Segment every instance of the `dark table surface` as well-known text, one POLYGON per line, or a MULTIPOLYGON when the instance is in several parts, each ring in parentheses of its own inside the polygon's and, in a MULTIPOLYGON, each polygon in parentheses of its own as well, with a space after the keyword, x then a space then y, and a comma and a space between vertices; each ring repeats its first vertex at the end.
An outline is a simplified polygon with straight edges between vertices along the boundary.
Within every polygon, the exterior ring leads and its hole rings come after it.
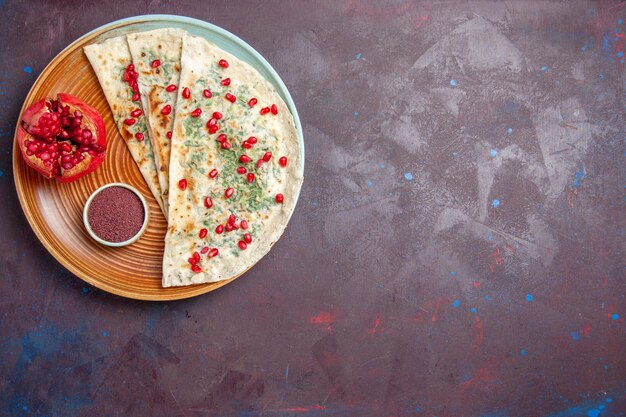
POLYGON ((625 67, 623 56, 626 6, 615 2, 476 2, 358 1, 297 2, 31 1, 1 0, 0 125, 0 415, 5 416, 519 416, 625 416, 626 360, 624 249, 625 67), (185 14, 219 25, 248 41, 275 67, 291 91, 301 116, 306 146, 306 177, 297 209, 285 234, 268 256, 243 277, 213 293, 179 302, 153 303, 123 299, 90 287, 61 267, 38 242, 21 211, 14 188, 11 164, 12 137, 20 106, 34 80, 53 56, 82 34, 115 19, 149 13, 185 14))

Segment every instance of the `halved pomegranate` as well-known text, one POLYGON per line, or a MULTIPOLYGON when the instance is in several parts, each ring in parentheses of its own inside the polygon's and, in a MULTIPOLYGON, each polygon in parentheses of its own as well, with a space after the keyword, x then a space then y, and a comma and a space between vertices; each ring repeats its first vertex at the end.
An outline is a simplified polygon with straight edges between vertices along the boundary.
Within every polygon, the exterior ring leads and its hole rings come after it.
POLYGON ((91 172, 101 165, 104 160, 106 152, 106 132, 104 122, 96 110, 78 98, 69 94, 59 93, 56 100, 42 100, 32 105, 24 112, 21 125, 18 129, 17 135, 18 145, 27 164, 36 170, 46 178, 54 178, 58 181, 64 183, 71 182, 91 172))

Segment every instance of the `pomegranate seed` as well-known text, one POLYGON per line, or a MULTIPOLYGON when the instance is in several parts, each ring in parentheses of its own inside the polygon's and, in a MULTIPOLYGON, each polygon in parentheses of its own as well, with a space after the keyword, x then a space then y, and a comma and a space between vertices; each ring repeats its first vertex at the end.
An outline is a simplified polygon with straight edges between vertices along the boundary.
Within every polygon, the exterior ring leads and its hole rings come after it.
POLYGON ((187 180, 185 179, 181 179, 178 183, 179 188, 184 191, 187 187, 187 180))
POLYGON ((252 173, 248 173, 247 175, 247 179, 248 183, 252 183, 254 181, 255 177, 256 176, 252 173))
POLYGON ((240 167, 237 167, 237 173, 241 175, 245 174, 247 171, 248 170, 244 167, 242 166, 238 166, 240 167))
POLYGON ((225 227, 225 230, 228 232, 230 232, 234 230, 234 228, 233 224, 227 223, 225 227))
POLYGON ((261 109, 260 112, 261 115, 265 115, 269 113, 270 112, 270 108, 269 107, 265 107, 261 109))
POLYGON ((224 68, 228 68, 229 67, 229 63, 226 60, 222 59, 218 61, 218 63, 220 67, 224 68))
POLYGON ((199 238, 205 238, 207 236, 208 230, 206 228, 202 228, 199 233, 199 238))
POLYGON ((136 120, 132 118, 129 118, 124 120, 124 124, 128 125, 129 126, 134 125, 136 122, 136 120))
POLYGON ((215 232, 218 234, 222 234, 224 230, 224 226, 220 224, 216 227, 215 232))
POLYGON ((212 98, 212 94, 210 90, 206 89, 203 92, 204 97, 207 98, 212 98))
POLYGON ((247 141, 252 144, 256 144, 257 142, 257 138, 253 136, 252 136, 248 138, 247 141))
POLYGON ((221 143, 225 141, 227 138, 227 136, 226 135, 222 133, 223 134, 218 135, 217 139, 216 137, 217 142, 221 143))
POLYGON ((172 137, 172 133, 173 132, 169 131, 166 133, 166 137, 169 139, 173 138, 172 137))
POLYGON ((212 116, 217 120, 219 120, 223 117, 222 113, 215 111, 217 112, 213 112, 212 116))
POLYGON ((226 150, 231 149, 232 145, 229 142, 225 141, 221 143, 221 147, 226 150))
POLYGON ((238 246, 241 250, 245 250, 247 247, 247 246, 246 242, 242 241, 240 241, 238 242, 238 246))
POLYGON ((168 104, 162 108, 161 113, 163 115, 168 115, 170 114, 172 109, 171 105, 168 104))
POLYGON ((269 162, 272 156, 272 153, 268 151, 268 152, 265 153, 262 159, 264 160, 262 161, 269 162))
POLYGON ((208 173, 210 174, 208 174, 210 178, 214 178, 218 175, 218 171, 217 169, 213 169, 208 173))
POLYGON ((212 118, 207 121, 206 126, 209 127, 217 125, 217 120, 216 118, 212 118))
POLYGON ((200 261, 200 255, 197 251, 193 253, 192 258, 196 260, 197 262, 200 261))
POLYGON ((138 132, 135 134, 135 138, 139 141, 143 141, 144 137, 144 134, 140 132, 138 132))
POLYGON ((237 223, 233 223, 232 225, 234 229, 234 230, 238 230, 239 229, 239 225, 238 227, 237 223))
POLYGON ((252 161, 252 159, 248 156, 246 154, 242 154, 239 159, 240 162, 243 163, 248 163, 252 161))
POLYGON ((199 117, 201 115, 202 111, 200 108, 199 108, 195 109, 195 110, 191 112, 191 116, 194 117, 199 117))
POLYGON ((278 110, 276 104, 272 104, 271 107, 271 112, 273 115, 277 115, 278 114, 278 110))
POLYGON ((242 143, 242 147, 245 149, 252 149, 253 145, 248 142, 249 141, 245 141, 242 143))
POLYGON ((140 117, 143 113, 144 112, 140 109, 134 109, 136 110, 131 111, 130 115, 134 118, 136 118, 140 117))
POLYGON ((226 198, 230 198, 234 193, 234 189, 229 187, 230 188, 227 188, 224 194, 226 198))
POLYGON ((263 159, 259 159, 256 164, 256 167, 259 168, 261 167, 263 162, 264 162, 263 159))
POLYGON ((211 197, 206 197, 204 200, 204 206, 207 208, 211 208, 213 204, 211 197))
POLYGON ((187 87, 185 87, 182 92, 182 97, 186 99, 189 99, 191 94, 190 91, 191 90, 187 87))
POLYGON ((249 107, 252 107, 258 103, 258 100, 255 98, 251 98, 248 102, 249 107))
POLYGON ((133 103, 135 101, 139 101, 140 99, 140 94, 136 93, 134 95, 133 93, 132 99, 133 103))
POLYGON ((153 62, 152 60, 151 67, 154 68, 158 68, 161 64, 160 60, 154 60, 153 62))
POLYGON ((206 246, 202 248, 200 252, 202 254, 207 254, 205 253, 209 252, 209 248, 210 247, 206 246))
POLYGON ((235 103, 237 97, 230 93, 226 93, 225 98, 232 103, 235 103))
POLYGON ((167 86, 166 89, 167 92, 172 92, 177 90, 177 86, 173 84, 171 84, 167 86))
POLYGON ((280 194, 280 193, 276 195, 275 199, 277 203, 283 203, 284 199, 284 198, 283 194, 280 194))
POLYGON ((195 264, 191 266, 191 270, 195 273, 203 272, 202 271, 202 269, 197 265, 195 264))
POLYGON ((209 133, 212 134, 216 133, 219 129, 219 126, 217 125, 213 125, 208 128, 209 133))
POLYGON ((217 256, 219 253, 218 249, 216 248, 214 248, 209 251, 208 256, 210 258, 217 256))
POLYGON ((235 223, 237 219, 235 215, 234 214, 230 214, 227 223, 229 224, 233 224, 235 223))
POLYGON ((130 71, 134 71, 135 67, 134 68, 134 64, 130 63, 132 64, 129 64, 127 67, 127 69, 130 73, 130 71))
POLYGON ((229 86, 231 84, 231 80, 230 78, 226 78, 220 81, 220 85, 225 86, 229 86))
POLYGON ((252 242, 252 237, 249 233, 245 233, 243 237, 246 244, 247 242, 248 244, 252 242))
POLYGON ((134 92, 132 93, 138 93, 139 89, 138 91, 138 84, 136 82, 131 86, 131 90, 134 92))
POLYGON ((283 156, 279 158, 279 162, 280 166, 285 167, 287 166, 287 157, 285 156, 283 156))
POLYGON ((188 262, 193 265, 195 265, 197 262, 197 260, 192 257, 190 257, 189 259, 188 257, 188 262))
POLYGON ((125 72, 123 76, 123 80, 127 82, 129 82, 131 79, 131 74, 129 72, 125 72))
POLYGON ((243 230, 247 230, 248 228, 248 222, 246 220, 242 220, 240 223, 240 225, 243 230))

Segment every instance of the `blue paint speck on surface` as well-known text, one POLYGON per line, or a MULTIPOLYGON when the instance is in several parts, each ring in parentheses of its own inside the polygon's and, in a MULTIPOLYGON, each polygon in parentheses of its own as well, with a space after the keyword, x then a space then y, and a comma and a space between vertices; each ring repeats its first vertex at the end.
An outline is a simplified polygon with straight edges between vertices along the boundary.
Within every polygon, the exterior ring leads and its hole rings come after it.
POLYGON ((576 173, 572 182, 572 187, 574 188, 578 188, 580 185, 581 181, 585 176, 585 174, 582 170, 577 172, 576 173))
POLYGON ((473 307, 470 309, 471 313, 476 314, 477 310, 475 307, 473 307))
POLYGON ((357 59, 357 60, 361 58, 362 57, 362 53, 358 52, 355 54, 355 59, 357 59))
POLYGON ((28 411, 28 407, 25 405, 21 408, 25 411, 28 411))
POLYGON ((350 81, 349 80, 345 80, 344 83, 346 86, 350 84, 350 81))
POLYGON ((623 21, 621 18, 619 19, 618 19, 617 23, 618 25, 622 25, 623 21))
POLYGON ((455 79, 451 79, 450 81, 450 85, 453 87, 456 87, 457 85, 457 81, 455 79))
POLYGON ((598 417, 600 415, 601 411, 598 409, 592 409, 588 411, 587 414, 588 417, 598 417))
POLYGON ((356 111, 353 113, 355 118, 357 118, 359 116, 359 112, 356 111))
POLYGON ((102 334, 103 337, 105 337, 109 334, 105 331, 103 331, 102 334))
POLYGON ((599 78, 600 80, 604 80, 605 78, 604 74, 599 74, 599 78))
POLYGON ((372 181, 367 181, 367 185, 368 187, 372 187, 373 184, 372 181))
POLYGON ((460 301, 457 299, 453 301, 453 306, 454 308, 458 308, 460 305, 460 301))
POLYGON ((404 175, 404 178, 409 181, 412 181, 413 180, 413 176, 412 173, 408 172, 407 171, 404 175))
POLYGON ((490 156, 495 158, 498 154, 498 153, 497 149, 491 149, 490 152, 490 156))
POLYGON ((0 171, 0 177, 4 176, 3 175, 3 171, 1 169, 0 171))
POLYGON ((31 74, 33 73, 33 68, 29 66, 24 66, 23 69, 24 72, 31 74))
POLYGON ((580 48, 581 52, 585 52, 588 48, 588 46, 586 45, 584 45, 580 48))
POLYGON ((380 165, 379 163, 379 168, 382 169, 386 168, 385 167, 385 166, 382 162, 380 165))
POLYGON ((545 66, 545 65, 541 67, 541 71, 545 72, 548 71, 548 66, 545 66))
POLYGON ((603 51, 608 52, 609 48, 609 38, 608 34, 605 34, 603 37, 601 44, 601 47, 603 51))
POLYGON ((525 357, 526 353, 525 349, 521 349, 520 351, 520 355, 523 357, 525 357))
POLYGON ((486 295, 485 298, 486 301, 490 301, 491 299, 492 298, 488 295, 486 295))
POLYGON ((575 341, 579 341, 581 336, 579 331, 575 331, 570 333, 571 338, 575 341))
POLYGON ((617 54, 617 56, 621 58, 623 55, 623 51, 619 51, 617 54))
POLYGON ((452 277, 456 276, 457 272, 456 274, 456 271, 451 271, 450 274, 452 277))
POLYGON ((619 318, 619 314, 617 313, 613 313, 611 316, 612 320, 618 320, 619 318))
POLYGON ((82 294, 85 295, 86 295, 91 291, 90 288, 86 287, 83 287, 81 290, 82 294))
POLYGON ((509 134, 512 134, 513 130, 510 126, 507 130, 508 135, 509 134))
POLYGON ((416 406, 415 409, 415 413, 420 413, 422 411, 420 407, 418 406, 416 406))
POLYGON ((613 401, 612 398, 608 397, 604 400, 608 403, 611 403, 613 401))
POLYGON ((493 199, 491 205, 492 203, 492 207, 495 208, 499 207, 501 203, 499 199, 493 199))
POLYGON ((533 301, 533 295, 529 293, 527 294, 526 295, 526 300, 530 302, 533 301))
POLYGON ((487 237, 488 241, 493 241, 494 239, 493 235, 491 234, 490 233, 487 237))

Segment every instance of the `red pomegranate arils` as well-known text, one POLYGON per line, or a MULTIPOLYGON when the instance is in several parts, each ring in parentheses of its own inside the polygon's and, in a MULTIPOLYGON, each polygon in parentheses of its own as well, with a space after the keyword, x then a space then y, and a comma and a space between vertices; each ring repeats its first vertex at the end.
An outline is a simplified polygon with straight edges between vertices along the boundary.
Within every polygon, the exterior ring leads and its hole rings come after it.
POLYGON ((197 262, 197 260, 192 257, 191 257, 189 258, 188 259, 188 263, 192 264, 190 265, 195 265, 197 262))
POLYGON ((201 115, 202 111, 200 108, 198 108, 196 109, 189 114, 193 117, 199 117, 201 115))
POLYGON ((133 103, 135 101, 139 101, 140 99, 140 95, 139 93, 135 93, 134 95, 133 93, 132 99, 133 103))
POLYGON ((144 134, 142 132, 138 132, 135 134, 135 138, 139 141, 143 141, 144 139, 144 134))
POLYGON ((222 234, 224 230, 224 226, 222 225, 218 225, 215 230, 216 233, 218 234, 222 234))
POLYGON ((268 152, 265 153, 262 159, 264 160, 262 161, 269 162, 272 156, 272 153, 268 151, 268 152))
POLYGON ((225 230, 228 232, 230 232, 234 230, 234 226, 232 225, 233 224, 227 223, 225 227, 225 230))
POLYGON ((240 241, 238 242, 238 246, 241 250, 245 250, 247 247, 247 246, 246 242, 242 241, 240 241))
POLYGON ((204 206, 207 208, 211 208, 213 204, 212 199, 211 197, 206 197, 204 200, 204 206))
POLYGON ((173 138, 172 137, 172 133, 173 132, 169 131, 166 133, 166 137, 169 139, 173 138))
POLYGON ((245 233, 243 237, 245 242, 248 244, 252 242, 252 237, 249 233, 245 233))
POLYGON ((278 110, 276 104, 272 104, 271 107, 271 112, 273 115, 277 115, 278 114, 278 110))
POLYGON ((210 90, 206 89, 204 91, 203 89, 203 94, 205 98, 212 98, 212 94, 210 90))
POLYGON ((248 142, 249 141, 246 141, 242 142, 242 147, 245 149, 252 149, 253 145, 248 142))
POLYGON ((231 149, 232 145, 227 141, 223 141, 222 143, 221 141, 221 148, 226 150, 231 149))
POLYGON ((248 102, 249 107, 253 107, 254 106, 258 103, 258 100, 255 98, 251 98, 248 102))
POLYGON ((167 92, 172 92, 177 90, 177 86, 173 84, 171 84, 167 86, 166 89, 167 92))
POLYGON ((134 68, 134 63, 133 65, 132 63, 128 65, 127 68, 128 71, 134 71, 135 67, 134 68))
POLYGON ((230 93, 226 93, 225 96, 226 99, 232 103, 235 103, 237 97, 230 93))
POLYGON ((235 192, 234 189, 229 187, 229 188, 226 189, 224 194, 226 198, 230 198, 234 193, 235 192))
POLYGON ((201 230, 200 228, 199 234, 199 238, 205 238, 207 236, 208 230, 206 228, 202 228, 201 230))
POLYGON ((157 60, 152 61, 151 66, 153 68, 158 68, 161 64, 160 60, 157 59, 157 60))
POLYGON ((164 106, 161 110, 161 114, 164 115, 168 115, 170 114, 172 109, 171 105, 167 104, 169 105, 164 106))
POLYGON ((216 118, 212 118, 207 121, 206 126, 209 127, 217 125, 217 120, 216 118))
POLYGON ((217 125, 211 125, 213 126, 209 126, 208 130, 210 134, 214 134, 215 133, 219 130, 219 126, 217 125))
POLYGON ((241 166, 240 166, 238 167, 237 168, 237 173, 241 175, 245 174, 247 173, 247 169, 245 167, 241 166))
POLYGON ((185 87, 182 92, 182 97, 186 99, 189 99, 191 94, 190 91, 191 90, 187 87, 185 87))
POLYGON ((269 111, 271 111, 269 107, 265 107, 261 109, 260 112, 261 115, 265 115, 269 113, 271 112, 269 111))
POLYGON ((136 122, 136 120, 132 118, 129 118, 124 120, 124 124, 128 125, 129 126, 134 125, 136 122))
POLYGON ((191 270, 195 273, 199 273, 203 271, 202 270, 198 265, 195 264, 191 266, 191 270))
POLYGON ((200 261, 200 255, 197 251, 193 253, 192 258, 196 260, 196 261, 200 261))
POLYGON ((226 78, 220 81, 220 85, 225 86, 229 86, 231 84, 231 80, 230 78, 226 78))
POLYGON ((179 188, 184 191, 187 187, 187 180, 185 179, 181 179, 178 183, 179 188))
POLYGON ((211 170, 208 175, 211 178, 215 178, 218 174, 218 170, 214 168, 214 169, 211 170))
POLYGON ((219 120, 223 117, 222 113, 216 111, 215 113, 214 111, 212 115, 214 119, 219 120))
POLYGON ((248 156, 246 154, 242 154, 239 159, 240 162, 243 163, 248 163, 252 161, 252 159, 248 156))
POLYGON ((226 134, 223 134, 223 133, 217 136, 216 141, 220 143, 224 142, 227 138, 226 134))
POLYGON ((136 118, 140 117, 143 113, 142 109, 136 109, 132 111, 131 111, 130 115, 134 118, 136 118))
POLYGON ((255 175, 252 173, 248 173, 247 175, 247 179, 248 183, 252 183, 255 179, 255 175))
POLYGON ((257 138, 253 136, 251 136, 246 140, 251 144, 256 144, 257 142, 257 138))
POLYGON ((229 63, 226 60, 222 59, 218 61, 218 63, 220 67, 224 68, 228 68, 229 67, 229 63))
POLYGON ((284 198, 283 194, 280 194, 280 193, 276 195, 275 199, 277 203, 283 203, 284 199, 284 198))
POLYGON ((228 220, 227 219, 227 224, 234 224, 236 222, 237 218, 234 214, 230 214, 228 220))
POLYGON ((256 167, 259 168, 261 167, 263 162, 264 162, 263 159, 259 159, 256 164, 256 167))
POLYGON ((249 226, 248 227, 248 222, 245 220, 241 220, 240 225, 243 230, 247 230, 249 226))
POLYGON ((206 246, 202 248, 200 252, 201 254, 205 254, 208 253, 210 248, 207 246, 206 246))
POLYGON ((208 256, 210 258, 217 256, 219 253, 218 249, 216 248, 214 248, 209 251, 208 256))
POLYGON ((279 158, 279 162, 280 166, 285 167, 287 166, 288 161, 286 156, 283 156, 279 158))

